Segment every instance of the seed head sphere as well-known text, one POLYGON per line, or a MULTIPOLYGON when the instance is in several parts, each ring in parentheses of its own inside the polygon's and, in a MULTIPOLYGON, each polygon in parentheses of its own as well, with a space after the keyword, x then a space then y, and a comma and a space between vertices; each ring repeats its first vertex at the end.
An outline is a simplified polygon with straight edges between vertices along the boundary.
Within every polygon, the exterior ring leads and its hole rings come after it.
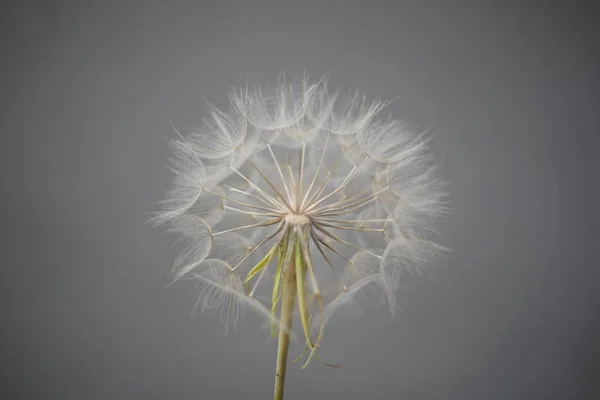
POLYGON ((306 366, 321 342, 327 321, 340 309, 359 307, 361 301, 383 300, 395 311, 398 307, 395 298, 396 288, 405 273, 419 274, 427 263, 444 249, 431 240, 437 220, 447 212, 445 186, 435 175, 435 165, 427 147, 432 136, 413 132, 407 123, 382 115, 389 102, 370 101, 358 92, 330 91, 325 80, 313 82, 306 78, 290 82, 281 77, 275 86, 267 90, 256 87, 233 89, 230 94, 230 109, 223 111, 212 107, 201 128, 182 134, 170 142, 173 154, 169 164, 175 178, 172 187, 151 220, 156 225, 164 224, 179 237, 182 250, 173 267, 173 280, 188 279, 196 281, 200 289, 197 306, 204 310, 219 309, 227 326, 234 326, 246 310, 256 311, 271 325, 273 334, 291 327, 291 316, 284 308, 287 300, 292 315, 297 309, 306 345, 306 366), (283 318, 290 320, 290 324, 280 324, 283 318))

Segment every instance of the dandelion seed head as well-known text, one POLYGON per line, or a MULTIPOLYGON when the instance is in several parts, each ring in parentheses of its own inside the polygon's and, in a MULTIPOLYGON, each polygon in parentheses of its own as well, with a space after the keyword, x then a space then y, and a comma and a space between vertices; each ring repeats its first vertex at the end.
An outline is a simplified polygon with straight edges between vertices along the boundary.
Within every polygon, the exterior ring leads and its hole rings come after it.
POLYGON ((212 106, 200 129, 178 134, 171 142, 170 168, 175 175, 172 186, 158 211, 149 219, 156 225, 165 224, 180 237, 184 247, 174 266, 173 279, 189 278, 203 286, 198 303, 204 309, 220 308, 225 319, 236 319, 249 308, 273 323, 282 266, 299 259, 306 263, 306 270, 300 270, 301 290, 306 292, 306 306, 299 311, 311 313, 313 325, 320 321, 320 330, 339 308, 351 306, 363 298, 361 292, 375 290, 386 299, 392 309, 396 308, 395 291, 403 274, 420 272, 426 262, 444 249, 430 240, 436 221, 447 212, 443 182, 438 179, 429 149, 430 136, 416 132, 406 122, 378 116, 390 102, 371 101, 358 92, 331 91, 325 79, 314 82, 307 78, 289 82, 282 77, 273 88, 247 87, 230 91, 230 109, 223 111, 212 106), (273 296, 266 295, 262 290, 273 290, 273 296))

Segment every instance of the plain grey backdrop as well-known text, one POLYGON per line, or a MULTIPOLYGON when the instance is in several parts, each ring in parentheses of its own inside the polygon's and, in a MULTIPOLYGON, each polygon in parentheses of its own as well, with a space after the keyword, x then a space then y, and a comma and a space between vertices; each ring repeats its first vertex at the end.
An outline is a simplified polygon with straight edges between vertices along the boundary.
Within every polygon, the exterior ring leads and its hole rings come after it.
POLYGON ((173 134, 170 124, 192 125, 206 114, 205 100, 223 107, 230 85, 274 83, 278 74, 328 76, 332 86, 354 87, 379 98, 400 97, 390 111, 436 133, 433 149, 450 184, 454 214, 442 225, 440 241, 454 250, 449 260, 439 260, 432 272, 434 279, 414 279, 400 292, 403 314, 391 322, 384 307, 352 320, 338 320, 327 333, 321 353, 326 360, 343 366, 334 370, 313 362, 306 371, 291 365, 287 378, 286 399, 598 399, 600 372, 598 183, 600 131, 600 37, 594 8, 582 2, 466 1, 237 1, 120 1, 96 2, 24 1, 1 5, 1 252, 0 398, 7 399, 270 399, 272 394, 276 344, 251 316, 237 333, 225 335, 218 315, 189 314, 195 301, 194 288, 181 284, 166 289, 168 271, 176 255, 171 237, 143 222, 169 185, 167 138, 173 134))

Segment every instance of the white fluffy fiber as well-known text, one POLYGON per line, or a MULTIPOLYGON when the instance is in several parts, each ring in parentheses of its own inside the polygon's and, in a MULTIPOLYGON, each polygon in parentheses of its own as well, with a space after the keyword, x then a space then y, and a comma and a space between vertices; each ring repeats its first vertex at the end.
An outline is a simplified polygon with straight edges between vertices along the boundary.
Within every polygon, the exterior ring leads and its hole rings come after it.
POLYGON ((168 224, 169 230, 178 233, 183 249, 174 266, 173 277, 194 279, 203 287, 198 305, 205 309, 222 308, 225 318, 234 320, 248 307, 268 318, 276 261, 272 261, 252 288, 245 289, 243 282, 249 270, 266 255, 281 234, 283 224, 298 222, 289 216, 305 200, 304 214, 311 216, 309 241, 306 245, 314 266, 316 283, 306 286, 325 300, 323 320, 327 321, 341 306, 351 306, 363 288, 374 288, 395 308, 395 291, 403 274, 419 272, 424 265, 443 249, 431 241, 435 221, 446 212, 444 184, 436 178, 434 162, 428 150, 429 135, 413 133, 406 123, 388 117, 380 118, 381 111, 390 103, 367 101, 366 97, 356 92, 345 95, 330 91, 324 79, 313 83, 307 79, 289 82, 282 78, 274 87, 266 90, 256 87, 231 90, 229 111, 212 110, 200 128, 177 137, 171 143, 173 154, 170 167, 175 174, 172 187, 151 220, 155 225, 168 224), (282 216, 277 223, 269 224, 275 214, 282 216))

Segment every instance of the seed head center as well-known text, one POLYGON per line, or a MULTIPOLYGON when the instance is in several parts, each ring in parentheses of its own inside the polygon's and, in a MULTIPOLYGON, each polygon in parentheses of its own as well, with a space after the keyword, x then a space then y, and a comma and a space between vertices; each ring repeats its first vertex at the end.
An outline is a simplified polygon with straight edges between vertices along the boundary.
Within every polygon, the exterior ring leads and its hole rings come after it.
POLYGON ((305 215, 301 214, 298 214, 290 212, 285 217, 286 222, 287 222, 291 225, 295 225, 299 226, 308 224, 310 222, 309 218, 305 215))

